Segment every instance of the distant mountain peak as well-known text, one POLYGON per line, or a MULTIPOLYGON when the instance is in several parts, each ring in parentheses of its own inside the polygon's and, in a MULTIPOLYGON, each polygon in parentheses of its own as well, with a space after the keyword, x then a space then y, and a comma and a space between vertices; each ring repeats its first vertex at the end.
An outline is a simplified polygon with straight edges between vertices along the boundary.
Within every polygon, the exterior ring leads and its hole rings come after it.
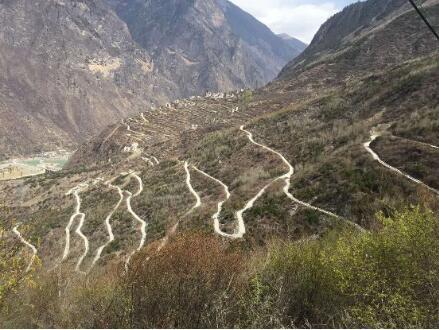
POLYGON ((266 26, 227 0, 34 0, 30 2, 24 0, 0 1, 0 91, 0 158, 55 149, 59 146, 72 148, 96 133, 105 126, 144 109, 179 98, 204 94, 206 90, 225 91, 263 86, 277 75, 285 64, 301 52, 277 36, 266 26))
POLYGON ((277 34, 277 36, 289 44, 290 46, 298 51, 303 52, 306 48, 308 45, 300 40, 294 37, 293 37, 286 33, 279 33, 281 34, 277 34))
POLYGON ((285 40, 289 40, 294 39, 299 40, 286 33, 279 33, 281 34, 277 34, 277 36, 285 40))

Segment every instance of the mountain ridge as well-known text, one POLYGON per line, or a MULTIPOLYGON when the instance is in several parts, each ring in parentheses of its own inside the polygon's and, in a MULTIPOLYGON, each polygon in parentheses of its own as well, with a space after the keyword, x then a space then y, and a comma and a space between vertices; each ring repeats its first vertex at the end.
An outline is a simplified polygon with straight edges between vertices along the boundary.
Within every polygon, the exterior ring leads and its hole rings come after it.
POLYGON ((296 38, 289 35, 290 34, 284 33, 280 33, 282 34, 278 34, 278 36, 290 44, 290 46, 301 51, 302 53, 308 46, 309 45, 296 38))
MULTIPOLYGON (((219 55, 203 56, 213 47, 199 48, 200 58, 193 58, 177 49, 181 38, 177 34, 173 41, 165 45, 164 40, 161 49, 159 40, 156 49, 144 49, 133 37, 128 27, 105 1, 75 0, 37 0, 31 4, 23 0, 0 2, 0 13, 3 23, 0 29, 0 52, 2 71, 6 73, 0 79, 0 100, 2 104, 0 115, 0 154, 2 159, 63 148, 73 149, 102 130, 106 126, 131 115, 178 98, 204 94, 206 90, 228 90, 265 84, 267 80, 264 58, 270 57, 268 61, 276 64, 270 73, 270 77, 280 70, 279 58, 254 46, 248 45, 226 28, 217 30, 216 38, 222 41, 215 46, 219 55), (250 61, 252 51, 259 54, 257 61, 250 61), (227 62, 232 49, 236 56, 232 62, 227 62)), ((205 18, 200 18, 196 29, 185 31, 195 53, 201 44, 196 37, 204 32, 207 37, 213 23, 206 11, 207 3, 199 2, 205 18)), ((174 13, 187 23, 184 14, 193 8, 190 1, 175 3, 183 11, 174 13)), ((172 28, 173 21, 171 17, 165 21, 154 18, 151 22, 154 26, 167 25, 172 28)), ((161 1, 152 3, 159 9, 166 4, 161 1)), ((216 2, 212 2, 219 18, 221 12, 216 2)), ((136 2, 129 2, 130 7, 136 2)), ((145 21, 140 26, 145 28, 145 21)))
MULTIPOLYGON (((166 67, 170 62, 185 82, 186 96, 196 94, 195 91, 208 90, 226 92, 234 89, 248 87, 261 87, 274 78, 276 74, 286 63, 300 52, 280 39, 267 27, 229 1, 210 0, 204 1, 141 1, 107 0, 122 20, 126 22, 135 40, 143 47, 153 53, 156 64, 167 71, 166 67), (174 21, 171 27, 165 23, 170 20, 174 21), (247 64, 242 66, 245 57, 247 64), (157 17, 163 18, 157 23, 157 17), (158 47, 159 44, 166 45, 158 47)), ((175 70, 169 73, 168 78, 175 74, 175 70)))

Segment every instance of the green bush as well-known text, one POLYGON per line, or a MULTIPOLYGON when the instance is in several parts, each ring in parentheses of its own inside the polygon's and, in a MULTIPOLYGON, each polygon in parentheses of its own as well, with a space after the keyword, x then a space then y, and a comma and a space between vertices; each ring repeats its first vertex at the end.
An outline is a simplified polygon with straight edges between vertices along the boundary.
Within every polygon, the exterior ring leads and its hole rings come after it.
POLYGON ((122 267, 115 265, 100 269, 86 277, 75 276, 73 270, 65 269, 61 272, 51 273, 38 272, 34 277, 34 285, 18 285, 2 301, 3 307, 0 311, 0 326, 15 327, 156 328, 270 328, 296 327, 331 328, 432 328, 439 327, 439 222, 434 213, 418 208, 411 208, 395 214, 390 217, 379 216, 380 230, 361 234, 353 229, 337 229, 320 239, 311 239, 295 242, 275 241, 264 249, 251 252, 238 242, 231 244, 214 236, 202 234, 183 234, 173 238, 159 253, 153 246, 134 257, 128 273, 121 271, 122 267))
POLYGON ((252 281, 259 283, 257 287, 250 289, 248 303, 252 306, 244 308, 258 315, 258 324, 250 323, 249 326, 325 327, 374 328, 438 327, 439 323, 438 311, 439 305, 439 223, 432 213, 417 208, 395 214, 392 218, 378 217, 383 227, 379 232, 364 234, 344 230, 340 235, 334 233, 319 241, 306 241, 298 243, 278 243, 271 246, 264 267, 255 274, 252 281), (273 315, 278 318, 273 322, 273 315))

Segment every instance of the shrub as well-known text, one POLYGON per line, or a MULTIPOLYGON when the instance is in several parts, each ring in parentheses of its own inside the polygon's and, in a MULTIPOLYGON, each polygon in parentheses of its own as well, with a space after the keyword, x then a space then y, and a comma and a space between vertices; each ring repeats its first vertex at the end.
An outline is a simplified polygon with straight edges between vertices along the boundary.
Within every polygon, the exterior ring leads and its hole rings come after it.
POLYGON ((132 323, 129 327, 144 328, 207 328, 226 327, 235 312, 231 303, 234 290, 243 266, 243 257, 237 253, 228 250, 226 244, 216 237, 199 234, 186 234, 178 237, 157 254, 147 261, 146 256, 140 254, 133 261, 131 269, 128 275, 126 288, 132 298, 132 323))
MULTIPOLYGON (((73 269, 60 269, 53 273, 38 272, 33 275, 33 285, 18 284, 6 297, 2 291, 0 317, 0 327, 122 328, 281 328, 285 327, 342 328, 434 328, 439 326, 439 223, 435 214, 417 207, 398 212, 389 217, 379 215, 380 229, 374 232, 362 233, 349 229, 334 230, 321 239, 311 239, 294 242, 275 241, 265 249, 253 251, 251 259, 238 242, 232 244, 217 237, 199 233, 182 234, 173 239, 159 252, 151 247, 139 253, 133 258, 127 273, 119 265, 109 265, 85 277, 74 275, 73 269)), ((8 269, 13 280, 17 276, 14 268, 6 268, 6 273, 2 272, 0 285, 4 286, 8 269)))
POLYGON ((257 325, 251 322, 248 326, 346 327, 350 328, 437 327, 439 323, 438 313, 439 305, 439 223, 432 213, 418 208, 398 213, 390 218, 378 216, 383 227, 379 232, 364 234, 348 231, 337 234, 333 233, 321 241, 307 241, 296 243, 278 243, 270 246, 266 263, 253 277, 252 283, 259 283, 256 287, 250 286, 248 305, 244 309, 258 315, 257 325))

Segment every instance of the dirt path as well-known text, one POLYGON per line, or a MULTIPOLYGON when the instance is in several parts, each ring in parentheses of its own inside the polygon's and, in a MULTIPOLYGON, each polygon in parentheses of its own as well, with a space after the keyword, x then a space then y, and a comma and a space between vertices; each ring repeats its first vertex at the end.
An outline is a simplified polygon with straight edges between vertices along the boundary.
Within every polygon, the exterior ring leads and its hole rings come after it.
POLYGON ((231 194, 230 194, 228 186, 218 179, 217 179, 203 171, 194 166, 192 166, 194 169, 203 175, 219 184, 223 187, 225 196, 225 199, 219 202, 217 206, 217 211, 212 217, 212 218, 214 222, 214 230, 218 235, 229 238, 232 238, 232 235, 229 234, 222 231, 220 227, 220 223, 219 219, 220 213, 221 215, 222 208, 225 202, 230 199, 231 194))
POLYGON ((127 194, 126 203, 127 209, 134 219, 140 223, 140 227, 141 237, 139 245, 137 249, 131 252, 127 259, 125 263, 125 268, 127 271, 131 259, 134 254, 142 249, 146 241, 146 236, 147 222, 142 219, 132 210, 131 201, 133 197, 135 198, 141 194, 143 190, 143 183, 141 178, 136 174, 132 173, 131 176, 135 178, 139 184, 139 189, 134 195, 130 192, 125 190, 124 192, 127 194))
POLYGON ((417 144, 424 145, 424 146, 438 150, 439 150, 439 147, 431 144, 420 141, 410 139, 399 136, 393 135, 395 137, 404 140, 412 142, 417 144))
POLYGON ((106 143, 116 132, 120 127, 118 124, 107 137, 103 140, 102 145, 106 143))
MULTIPOLYGON (((364 231, 364 228, 353 222, 343 218, 333 213, 300 200, 295 197, 289 192, 291 185, 291 178, 294 174, 294 168, 286 158, 280 153, 266 146, 256 142, 253 137, 252 133, 244 129, 244 126, 241 126, 241 131, 246 132, 247 136, 252 143, 269 151, 277 155, 283 162, 288 168, 288 172, 274 180, 261 190, 256 197, 261 196, 269 186, 278 180, 283 180, 285 183, 283 191, 288 198, 294 202, 302 206, 324 214, 337 219, 342 219, 349 224, 361 231, 364 231)), ((252 207, 251 199, 248 204, 252 207)), ((247 209, 249 208, 244 208, 244 213, 247 209)))
POLYGON ((185 178, 186 185, 191 194, 193 195, 196 201, 194 205, 181 217, 179 219, 170 229, 162 240, 157 250, 158 251, 162 250, 165 247, 169 240, 169 238, 175 234, 178 228, 182 218, 183 218, 189 215, 195 211, 195 210, 201 206, 201 199, 199 195, 194 189, 191 183, 191 175, 189 169, 189 164, 186 160, 184 163, 184 167, 186 175, 186 180, 185 178))
POLYGON ((159 161, 155 156, 151 156, 156 163, 158 166, 160 162, 159 161))
POLYGON ((372 130, 371 132, 371 136, 370 141, 367 142, 363 144, 364 148, 368 151, 367 152, 371 154, 374 160, 378 161, 381 165, 394 172, 401 176, 402 176, 408 179, 413 182, 422 186, 436 194, 439 195, 439 190, 436 189, 431 187, 419 180, 409 175, 383 161, 376 153, 372 150, 371 145, 381 134, 372 130))
POLYGON ((80 219, 80 220, 75 232, 83 241, 84 245, 84 251, 83 253, 78 260, 74 270, 80 273, 85 274, 85 272, 80 271, 80 267, 83 261, 87 255, 89 250, 89 242, 86 236, 83 234, 82 229, 83 226, 85 221, 85 215, 86 214, 82 213, 79 215, 80 219))
POLYGON ((143 141, 144 138, 148 138, 149 137, 145 134, 137 131, 132 130, 129 124, 128 125, 125 121, 123 122, 126 127, 127 131, 131 133, 132 134, 128 134, 128 136, 134 138, 138 140, 143 141))
POLYGON ((145 156, 146 157, 142 157, 140 158, 149 164, 149 165, 153 166, 155 165, 150 158, 149 158, 145 156))
POLYGON ((275 179, 262 188, 256 195, 245 204, 244 208, 243 208, 236 212, 236 217, 238 222, 238 226, 236 232, 233 234, 229 235, 229 237, 234 239, 241 238, 245 235, 246 231, 245 223, 244 221, 244 217, 243 217, 245 212, 250 209, 253 208, 254 204, 265 192, 268 188, 270 186, 276 181, 279 179, 275 179))
POLYGON ((65 229, 66 238, 65 247, 63 255, 61 262, 67 259, 68 256, 70 251, 70 231, 75 219, 79 216, 81 217, 85 217, 85 214, 84 214, 80 212, 81 206, 81 200, 79 194, 82 190, 83 189, 84 189, 89 186, 88 185, 84 183, 81 184, 73 188, 69 191, 68 191, 66 195, 74 195, 76 203, 75 210, 74 214, 70 217, 69 221, 65 229))
POLYGON ((108 181, 105 183, 108 187, 117 191, 120 197, 118 201, 115 206, 108 215, 105 220, 105 224, 107 229, 108 235, 108 239, 106 243, 98 248, 95 257, 92 262, 92 263, 88 272, 90 272, 97 262, 101 257, 102 253, 107 246, 113 242, 115 238, 112 229, 111 222, 110 222, 112 217, 117 210, 118 210, 124 199, 124 196, 122 191, 120 187, 111 184, 115 179, 108 181))
POLYGON ((142 119, 145 123, 149 123, 149 120, 145 118, 147 117, 144 116, 144 113, 142 113, 140 114, 142 119))
POLYGON ((27 246, 31 249, 33 253, 30 261, 25 271, 25 272, 29 272, 32 266, 37 255, 38 251, 35 246, 30 243, 22 237, 21 233, 19 232, 18 227, 21 225, 19 224, 13 228, 14 235, 15 234, 23 244, 27 246))
POLYGON ((196 202, 193 206, 185 215, 188 215, 192 213, 193 211, 201 206, 201 199, 199 195, 194 189, 191 183, 191 175, 189 169, 189 165, 187 161, 184 163, 184 167, 186 174, 186 184, 189 190, 196 200, 196 202))

